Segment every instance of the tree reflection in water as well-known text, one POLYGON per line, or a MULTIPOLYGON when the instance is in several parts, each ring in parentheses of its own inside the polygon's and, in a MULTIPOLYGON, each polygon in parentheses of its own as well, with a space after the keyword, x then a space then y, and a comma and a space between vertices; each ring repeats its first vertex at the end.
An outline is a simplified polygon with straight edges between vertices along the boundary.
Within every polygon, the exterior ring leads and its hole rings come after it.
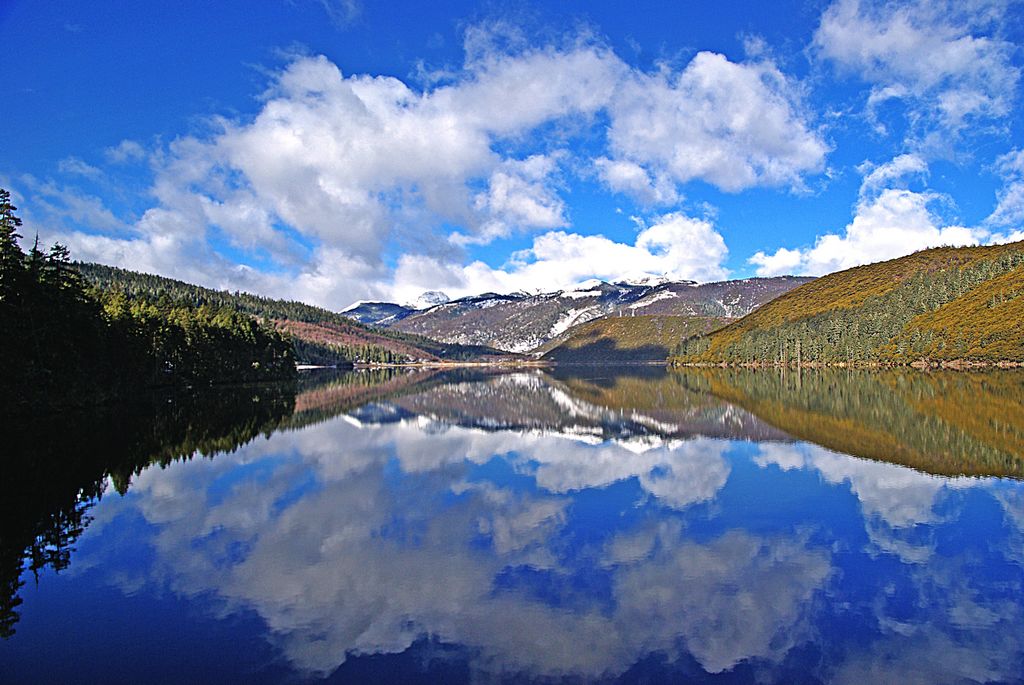
MULTIPOLYGON (((149 522, 145 543, 156 552, 145 566, 120 570, 117 582, 136 589, 166 583, 184 597, 216 598, 218 615, 252 611, 266 624, 264 636, 303 678, 380 679, 416 664, 455 679, 658 678, 860 682, 882 679, 1013 681, 1022 664, 1024 491, 1014 479, 948 478, 946 474, 1019 475, 1021 374, 705 370, 572 373, 563 368, 554 373, 473 371, 329 375, 301 385, 298 396, 223 404, 223 422, 138 426, 105 463, 95 462, 20 517, 34 522, 56 512, 61 524, 36 527, 8 550, 63 550, 62 565, 106 479, 133 495, 94 508, 96 519, 111 528, 126 511, 149 522), (238 450, 209 461, 179 462, 163 470, 143 466, 194 454, 238 450), (241 446, 263 431, 271 440, 241 446), (158 430, 170 437, 163 446, 153 440, 158 430)), ((93 569, 117 562, 119 541, 104 530, 90 537, 81 562, 93 569)), ((47 451, 51 464, 67 455, 106 448, 69 437, 47 451)), ((215 415, 213 406, 181 407, 181 416, 215 415)), ((100 423, 91 431, 113 445, 114 426, 100 423)), ((40 494, 48 478, 18 475, 40 494)))

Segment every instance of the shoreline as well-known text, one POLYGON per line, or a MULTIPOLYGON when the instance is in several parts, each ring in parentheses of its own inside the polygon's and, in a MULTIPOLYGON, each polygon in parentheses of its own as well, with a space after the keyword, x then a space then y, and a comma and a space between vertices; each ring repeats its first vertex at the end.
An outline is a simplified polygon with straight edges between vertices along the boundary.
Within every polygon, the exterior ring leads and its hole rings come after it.
POLYGON ((669 367, 692 368, 802 369, 840 368, 859 369, 889 369, 912 368, 918 370, 1018 369, 1024 367, 1024 362, 1008 360, 990 361, 956 359, 943 361, 918 360, 908 363, 884 362, 804 362, 800 363, 760 362, 668 362, 669 367))
POLYGON ((303 370, 334 368, 342 370, 379 369, 385 368, 406 369, 482 368, 502 367, 507 368, 546 368, 554 365, 549 362, 539 361, 506 361, 496 362, 446 361, 440 360, 438 361, 431 361, 404 363, 355 363, 350 367, 339 367, 304 365, 303 370))

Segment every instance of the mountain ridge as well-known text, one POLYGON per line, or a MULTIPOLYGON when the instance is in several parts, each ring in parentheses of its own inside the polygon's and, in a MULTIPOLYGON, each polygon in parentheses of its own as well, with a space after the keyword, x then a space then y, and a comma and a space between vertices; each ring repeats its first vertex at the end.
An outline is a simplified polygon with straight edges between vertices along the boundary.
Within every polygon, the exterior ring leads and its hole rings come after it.
POLYGON ((533 294, 519 292, 507 294, 487 293, 467 296, 421 310, 415 310, 393 303, 364 303, 350 307, 341 314, 363 323, 425 336, 440 341, 457 344, 483 345, 510 352, 524 353, 533 351, 577 325, 604 317, 645 315, 738 318, 780 295, 813 279, 807 277, 781 276, 769 278, 752 278, 699 284, 692 281, 669 281, 649 277, 636 282, 621 278, 612 282, 589 279, 566 289, 533 294))
POLYGON ((1024 363, 1024 241, 1000 245, 932 248, 894 259, 832 273, 791 291, 741 319, 709 335, 690 338, 682 343, 674 360, 678 363, 749 364, 957 364, 1024 363))
POLYGON ((92 263, 75 262, 73 266, 91 286, 100 290, 123 292, 130 297, 158 303, 162 300, 196 306, 207 304, 217 307, 230 306, 241 313, 272 323, 277 329, 292 334, 298 362, 329 365, 358 361, 394 362, 460 360, 506 357, 511 355, 482 346, 451 344, 400 331, 374 328, 332 311, 301 302, 277 299, 247 293, 216 290, 170 278, 92 263))

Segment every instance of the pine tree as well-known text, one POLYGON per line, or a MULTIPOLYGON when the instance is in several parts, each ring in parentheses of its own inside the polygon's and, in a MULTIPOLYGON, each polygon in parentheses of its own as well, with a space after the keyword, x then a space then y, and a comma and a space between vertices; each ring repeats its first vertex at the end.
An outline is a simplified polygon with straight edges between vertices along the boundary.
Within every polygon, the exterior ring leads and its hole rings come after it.
POLYGON ((13 213, 18 209, 11 203, 10 192, 0 187, 0 303, 11 303, 19 289, 20 284, 24 279, 24 270, 25 254, 17 242, 21 236, 17 231, 22 224, 21 219, 13 213))

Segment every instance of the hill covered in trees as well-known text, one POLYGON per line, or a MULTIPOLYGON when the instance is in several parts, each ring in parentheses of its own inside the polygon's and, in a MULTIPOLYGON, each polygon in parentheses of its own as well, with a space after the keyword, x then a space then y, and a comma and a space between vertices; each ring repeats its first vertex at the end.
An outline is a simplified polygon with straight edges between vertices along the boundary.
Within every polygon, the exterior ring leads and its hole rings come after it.
POLYGON ((785 364, 802 363, 831 364, 900 364, 1024 362, 1024 242, 996 246, 930 249, 897 259, 858 267, 819 278, 786 294, 728 326, 708 335, 691 337, 681 344, 673 361, 683 363, 785 364))
POLYGON ((105 293, 89 289, 72 266, 68 249, 57 244, 44 253, 36 243, 27 254, 18 243, 20 223, 7 191, 0 188, 0 351, 0 402, 5 410, 54 410, 94 404, 156 386, 191 386, 217 383, 267 381, 294 377, 296 367, 289 338, 228 307, 205 304, 193 306, 165 301, 153 302, 131 298, 122 293, 105 293))
POLYGON ((415 361, 467 360, 509 355, 486 347, 443 343, 418 335, 392 330, 374 329, 332 311, 295 301, 280 300, 242 292, 219 291, 173 279, 92 263, 76 263, 75 267, 85 280, 104 293, 122 293, 130 299, 151 302, 167 301, 188 306, 230 307, 241 313, 265 322, 292 337, 297 360, 301 363, 329 365, 350 362, 372 362, 395 363, 415 361))
POLYGON ((545 360, 560 363, 633 363, 665 361, 680 339, 710 332, 728 323, 730 319, 722 317, 676 316, 649 316, 611 317, 594 320, 575 326, 534 352, 545 360))

